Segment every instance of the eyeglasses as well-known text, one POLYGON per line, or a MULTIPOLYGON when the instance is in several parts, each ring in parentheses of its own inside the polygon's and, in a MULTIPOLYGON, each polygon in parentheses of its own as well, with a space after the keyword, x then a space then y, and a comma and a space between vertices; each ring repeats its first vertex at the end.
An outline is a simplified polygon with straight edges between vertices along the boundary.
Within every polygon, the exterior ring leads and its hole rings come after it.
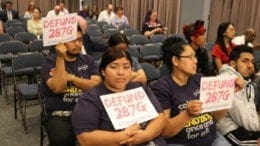
POLYGON ((70 41, 74 43, 77 42, 82 43, 83 42, 83 38, 81 37, 79 38, 78 38, 74 40, 70 41))
POLYGON ((191 60, 197 60, 197 57, 194 55, 188 55, 184 56, 180 56, 177 58, 187 58, 191 60))

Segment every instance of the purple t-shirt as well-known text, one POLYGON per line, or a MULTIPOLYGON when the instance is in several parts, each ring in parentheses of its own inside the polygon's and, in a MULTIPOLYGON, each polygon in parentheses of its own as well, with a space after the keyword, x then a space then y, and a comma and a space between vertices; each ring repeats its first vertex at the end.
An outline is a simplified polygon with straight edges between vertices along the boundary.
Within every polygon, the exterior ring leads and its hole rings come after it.
MULTIPOLYGON (((105 85, 103 83, 87 91, 81 96, 74 109, 72 116, 72 123, 74 130, 75 134, 78 135, 84 132, 90 132, 97 129, 109 131, 116 131, 114 128, 110 119, 106 112, 106 111, 100 99, 100 96, 103 95, 113 93, 111 90, 107 89, 105 85)), ((143 86, 139 83, 133 83, 131 82, 127 84, 126 89, 127 90, 135 88, 142 86, 157 111, 158 112, 162 112, 162 109, 159 102, 154 95, 150 88, 146 86, 143 86)), ((154 143, 155 143, 161 146, 167 146, 166 141, 165 143, 164 139, 160 136, 154 139, 154 143)))
MULTIPOLYGON (((49 56, 42 62, 41 79, 42 77, 41 94, 43 95, 46 109, 48 114, 51 114, 53 111, 58 110, 65 110, 72 111, 75 105, 75 104, 79 97, 83 92, 83 91, 71 83, 68 83, 67 88, 62 94, 57 94, 51 91, 49 87, 48 87, 46 83, 49 78, 52 78, 49 74, 50 70, 55 67, 56 57, 56 55, 54 54, 49 56)), ((99 75, 99 72, 97 67, 92 57, 87 55, 78 55, 76 60, 74 61, 65 61, 65 67, 67 72, 75 75, 75 76, 83 78, 88 79, 93 75, 99 75)))
MULTIPOLYGON (((161 105, 164 110, 171 109, 171 117, 174 117, 187 108, 187 101, 195 99, 199 99, 200 94, 199 92, 201 75, 197 74, 198 75, 191 76, 188 80, 187 84, 183 86, 180 86, 176 84, 170 75, 165 76, 159 79, 152 87, 154 93, 158 99, 161 105)), ((182 144, 186 146, 198 146, 205 145, 209 146, 212 144, 216 137, 215 121, 213 119, 212 115, 208 113, 204 113, 195 117, 189 121, 186 125, 176 136, 166 139, 167 143, 182 144)))

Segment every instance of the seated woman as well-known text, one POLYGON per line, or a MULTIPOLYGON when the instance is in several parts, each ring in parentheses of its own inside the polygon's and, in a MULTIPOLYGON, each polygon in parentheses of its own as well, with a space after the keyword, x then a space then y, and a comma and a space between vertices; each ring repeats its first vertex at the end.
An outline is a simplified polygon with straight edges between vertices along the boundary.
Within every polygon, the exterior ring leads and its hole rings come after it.
POLYGON ((151 10, 147 12, 144 22, 142 29, 142 34, 144 34, 146 36, 150 37, 155 34, 163 34, 165 33, 165 29, 157 18, 158 16, 157 12, 155 10, 151 10))
POLYGON ((41 10, 39 8, 35 8, 33 11, 33 16, 31 20, 28 20, 27 24, 27 28, 28 32, 30 32, 34 34, 35 34, 39 39, 43 32, 43 27, 41 19, 41 10))
POLYGON ((179 146, 228 146, 230 145, 225 138, 216 131, 216 120, 220 119, 225 115, 227 111, 225 110, 216 111, 208 113, 201 113, 202 107, 202 103, 199 99, 200 83, 201 75, 196 73, 197 65, 197 60, 194 49, 182 38, 178 37, 169 37, 164 43, 162 47, 163 51, 163 58, 164 62, 171 71, 168 75, 164 76, 157 81, 152 87, 152 89, 162 106, 167 119, 166 126, 163 131, 162 135, 166 137, 167 143, 172 146, 178 145, 179 146))
POLYGON ((33 16, 33 12, 35 8, 36 8, 35 3, 34 1, 31 1, 28 6, 28 8, 24 15, 24 18, 31 19, 33 16))
POLYGON ((230 22, 224 22, 220 24, 217 31, 217 37, 215 43, 214 47, 213 45, 212 53, 214 66, 217 73, 221 68, 223 64, 225 64, 229 63, 229 55, 232 50, 234 46, 231 42, 233 38, 234 38, 236 33, 234 25, 230 22))
POLYGON ((80 98, 75 107, 73 112, 72 117, 73 128, 79 142, 82 146, 91 145, 133 145, 138 144, 145 145, 150 144, 162 146, 166 146, 167 145, 164 140, 160 135, 164 127, 165 118, 159 103, 149 87, 143 86, 139 83, 130 82, 132 75, 132 61, 130 55, 125 51, 121 49, 117 48, 108 48, 103 54, 101 63, 99 67, 100 73, 103 80, 101 84, 85 92, 80 98), (155 108, 159 115, 144 124, 135 124, 124 129, 119 130, 115 130, 114 126, 106 111, 104 106, 101 101, 103 99, 99 96, 114 93, 118 93, 132 89, 138 88, 139 86, 147 95, 152 104, 155 108))
POLYGON ((116 16, 115 14, 114 17, 111 18, 111 23, 117 27, 117 28, 121 25, 129 25, 128 19, 127 18, 124 14, 123 8, 121 7, 116 7, 115 12, 116 16))

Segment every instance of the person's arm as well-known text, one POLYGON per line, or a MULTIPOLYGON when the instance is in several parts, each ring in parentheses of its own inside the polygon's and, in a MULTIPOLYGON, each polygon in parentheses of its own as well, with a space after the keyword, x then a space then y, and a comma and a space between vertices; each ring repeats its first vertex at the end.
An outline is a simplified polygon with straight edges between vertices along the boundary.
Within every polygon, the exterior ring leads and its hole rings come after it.
POLYGON ((145 73, 143 70, 144 69, 140 69, 136 71, 132 71, 132 77, 131 81, 134 82, 139 82, 145 84, 147 81, 145 73))
POLYGON ((163 29, 158 27, 159 28, 156 28, 150 31, 148 30, 144 32, 144 35, 148 37, 149 37, 158 32, 163 32, 163 29))
POLYGON ((55 71, 51 72, 53 71, 50 72, 52 77, 47 80, 47 86, 55 93, 62 93, 67 87, 67 82, 71 80, 71 79, 68 78, 70 77, 69 74, 66 72, 65 67, 65 62, 64 57, 65 59, 67 49, 64 44, 60 43, 61 44, 56 45, 56 53, 57 55, 56 60, 55 71))
POLYGON ((225 110, 221 110, 212 112, 213 118, 217 121, 222 118, 225 117, 226 113, 227 115, 228 109, 223 109, 225 110))
POLYGON ((213 60, 216 66, 217 71, 219 71, 220 70, 222 66, 222 63, 220 59, 221 58, 213 57, 213 60))
POLYGON ((35 30, 36 31, 34 28, 32 23, 33 23, 30 19, 27 23, 27 28, 28 32, 35 34, 36 34, 35 30))
POLYGON ((124 17, 126 26, 127 25, 129 25, 129 22, 127 17, 125 15, 124 17))
POLYGON ((183 129, 190 119, 191 119, 195 116, 200 114, 200 112, 202 109, 202 103, 198 100, 191 100, 187 105, 187 109, 181 112, 176 116, 171 118, 170 116, 171 112, 171 109, 168 109, 164 110, 165 115, 167 120, 166 125, 166 126, 163 131, 162 135, 166 137, 172 137, 176 135, 183 129))
POLYGON ((89 78, 91 79, 86 79, 78 77, 75 75, 70 74, 70 78, 72 83, 79 88, 83 90, 86 90, 90 88, 95 86, 101 82, 101 80, 100 76, 96 75, 93 75, 89 78))
POLYGON ((121 142, 131 137, 132 137, 136 130, 140 129, 140 127, 137 123, 126 128, 125 130, 117 132, 113 131, 98 130, 94 130, 90 132, 84 132, 78 135, 77 138, 80 143, 82 146, 97 145, 119 145, 120 143, 121 142))
POLYGON ((163 113, 160 113, 158 117, 150 121, 147 126, 144 130, 140 129, 135 131, 132 137, 129 138, 119 143, 122 145, 123 144, 128 144, 133 145, 142 143, 151 141, 152 140, 160 135, 165 126, 165 117, 163 113))

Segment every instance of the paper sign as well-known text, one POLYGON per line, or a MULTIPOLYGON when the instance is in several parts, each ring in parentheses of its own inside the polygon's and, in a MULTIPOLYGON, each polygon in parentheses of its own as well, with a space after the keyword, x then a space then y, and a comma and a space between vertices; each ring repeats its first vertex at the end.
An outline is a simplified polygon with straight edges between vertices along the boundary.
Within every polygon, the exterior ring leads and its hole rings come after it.
POLYGON ((235 78, 234 76, 230 77, 226 76, 218 76, 216 77, 204 77, 201 79, 200 92, 200 101, 202 101, 203 105, 202 104, 203 109, 201 113, 209 112, 218 110, 231 108, 234 95, 235 83, 235 78))
POLYGON ((42 18, 43 28, 43 45, 46 46, 54 45, 61 42, 67 42, 76 39, 77 35, 77 14, 75 13, 71 13, 73 14, 62 15, 64 16, 50 17, 52 18, 46 17, 42 18))
POLYGON ((156 110, 142 87, 138 87, 140 88, 137 88, 122 92, 118 93, 114 93, 100 96, 102 102, 109 117, 110 118, 115 129, 116 130, 122 129, 128 127, 133 124, 137 123, 141 123, 149 120, 154 118, 158 116, 158 114, 156 110))

